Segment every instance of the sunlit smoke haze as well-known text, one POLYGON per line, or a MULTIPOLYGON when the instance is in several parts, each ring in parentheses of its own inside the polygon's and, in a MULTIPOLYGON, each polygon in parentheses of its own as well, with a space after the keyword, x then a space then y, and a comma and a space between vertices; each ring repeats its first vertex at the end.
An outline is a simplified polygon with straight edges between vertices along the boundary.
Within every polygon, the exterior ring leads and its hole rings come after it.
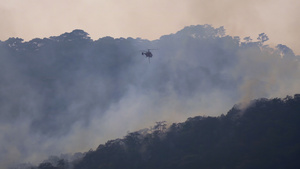
POLYGON ((300 53, 299 44, 295 37, 300 37, 299 32, 300 26, 299 21, 300 11, 299 13, 300 3, 298 0, 247 0, 243 1, 235 0, 189 0, 185 1, 153 0, 140 1, 136 0, 123 1, 119 0, 105 1, 88 0, 86 1, 77 0, 73 1, 67 0, 62 1, 32 0, 23 1, 15 0, 8 1, 2 0, 0 10, 2 14, 0 19, 3 24, 1 28, 0 39, 5 40, 11 37, 21 37, 26 40, 30 40, 37 37, 47 37, 76 29, 82 29, 88 32, 94 40, 105 36, 120 37, 139 37, 154 40, 165 34, 174 33, 180 29, 188 25, 203 24, 211 24, 216 27, 225 26, 227 31, 230 35, 243 37, 248 36, 255 38, 258 33, 265 32, 271 37, 269 43, 275 45, 279 43, 285 44, 293 49, 296 54, 300 53))
POLYGON ((192 116, 217 116, 226 113, 234 104, 243 103, 245 107, 252 99, 278 97, 299 93, 299 44, 299 1, 295 0, 237 1, 239 0, 217 1, 192 0, 172 2, 165 0, 154 0, 144 1, 132 0, 126 1, 114 0, 109 2, 89 0, 85 1, 77 0, 56 1, 34 0, 22 1, 14 0, 8 1, 0 0, 0 20, 3 24, 0 29, 0 79, 0 168, 4 168, 13 164, 27 162, 37 164, 51 155, 66 153, 84 152, 94 148, 110 139, 120 138, 129 132, 152 126, 158 121, 166 120, 169 124, 175 122, 181 122, 192 116), (150 48, 157 50, 152 50, 153 56, 149 62, 140 52, 150 48), (261 44, 257 38, 262 32, 266 33, 270 39, 261 44), (16 39, 6 40, 10 37, 22 37, 26 42, 16 39), (252 41, 247 41, 242 38, 251 36, 252 41), (89 35, 79 30, 72 31, 77 28, 86 31, 89 35), (189 27, 183 28, 188 25, 199 25, 189 27))

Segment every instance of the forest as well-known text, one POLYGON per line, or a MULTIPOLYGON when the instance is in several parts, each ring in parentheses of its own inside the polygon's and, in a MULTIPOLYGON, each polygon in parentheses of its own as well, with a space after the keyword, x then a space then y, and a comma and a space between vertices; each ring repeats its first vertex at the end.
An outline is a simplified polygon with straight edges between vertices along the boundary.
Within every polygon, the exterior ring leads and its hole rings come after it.
MULTIPOLYGON (((144 165, 144 161, 156 166, 161 156, 153 156, 156 151, 167 149, 161 154, 170 153, 175 156, 163 160, 177 162, 178 158, 185 157, 186 161, 200 158, 198 152, 203 145, 201 152, 209 153, 207 147, 211 148, 211 153, 220 149, 216 145, 227 144, 231 138, 224 135, 219 135, 213 132, 203 133, 199 136, 205 140, 198 141, 209 145, 199 144, 197 148, 188 147, 184 150, 180 150, 180 139, 187 139, 174 131, 181 132, 181 128, 196 116, 208 123, 208 127, 201 123, 207 129, 196 128, 202 132, 213 129, 219 132, 220 119, 227 117, 230 113, 224 117, 220 115, 231 109, 232 105, 240 104, 241 109, 247 108, 251 100, 262 98, 281 98, 299 93, 300 73, 299 55, 295 54, 292 49, 283 44, 268 44, 269 38, 265 32, 254 37, 241 37, 227 35, 224 27, 215 28, 210 25, 192 25, 172 34, 162 36, 158 39, 150 40, 139 38, 121 38, 105 37, 94 40, 83 30, 77 29, 60 35, 26 41, 18 37, 10 38, 0 43, 0 168, 7 168, 20 164, 33 167, 59 167, 66 163, 75 167, 83 167, 85 162, 98 156, 113 152, 112 147, 120 154, 109 158, 100 165, 115 167, 109 160, 130 161, 138 157, 132 167, 144 165), (145 152, 144 156, 138 156, 136 143, 129 142, 134 148, 127 148, 133 153, 129 156, 123 157, 128 152, 119 148, 126 138, 143 142, 138 149, 145 152), (172 137, 179 142, 169 144, 181 151, 191 150, 189 155, 177 156, 181 152, 169 151, 160 137, 172 137), (154 49, 150 64, 141 52, 148 49, 154 49), (43 163, 44 160, 49 158, 64 159, 58 163, 43 163), (144 131, 143 138, 138 131, 157 123, 159 125, 144 131), (107 143, 115 146, 104 145, 103 150, 97 146, 108 140, 115 140, 107 143), (132 137, 127 136, 123 139, 116 139, 132 132, 132 137), (78 164, 73 161, 84 159, 78 164), (210 140, 216 137, 221 140, 214 140, 210 140), (144 144, 148 138, 149 144, 144 144)), ((231 144, 223 150, 225 154, 232 149, 232 155, 242 158, 235 148, 240 144, 231 144)), ((206 160, 213 154, 207 154, 200 157, 206 160)), ((101 167, 98 163, 89 161, 90 165, 101 167)), ((214 164, 217 157, 213 156, 210 163, 214 164)), ((220 130, 230 130, 230 125, 220 130)), ((249 164, 244 160, 241 165, 249 164)), ((224 157, 229 164, 230 159, 224 157)), ((249 153, 249 158, 255 157, 249 153)))
POLYGON ((263 99, 253 100, 248 108, 240 110, 239 105, 235 105, 227 114, 216 117, 200 116, 189 118, 184 123, 174 123, 167 128, 165 122, 157 122, 155 126, 150 128, 130 133, 121 139, 117 139, 108 141, 104 144, 99 145, 96 150, 91 150, 85 153, 83 158, 70 162, 63 159, 53 158, 31 169, 65 169, 69 168, 80 169, 117 169, 121 168, 128 169, 134 169, 143 168, 143 169, 164 168, 200 168, 207 169, 211 168, 238 169, 248 169, 259 168, 263 169, 272 168, 282 168, 291 169, 300 167, 300 163, 298 159, 300 155, 300 95, 298 94, 293 97, 289 96, 283 99, 276 98, 272 99, 263 99))

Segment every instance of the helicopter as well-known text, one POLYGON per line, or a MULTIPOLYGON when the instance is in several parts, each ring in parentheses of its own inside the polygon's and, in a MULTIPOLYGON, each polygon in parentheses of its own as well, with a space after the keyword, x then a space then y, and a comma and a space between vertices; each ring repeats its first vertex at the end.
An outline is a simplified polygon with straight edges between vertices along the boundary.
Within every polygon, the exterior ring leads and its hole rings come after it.
POLYGON ((150 63, 150 59, 153 55, 150 50, 157 50, 155 49, 149 49, 142 51, 142 55, 143 55, 147 56, 145 57, 149 59, 149 63, 150 63))

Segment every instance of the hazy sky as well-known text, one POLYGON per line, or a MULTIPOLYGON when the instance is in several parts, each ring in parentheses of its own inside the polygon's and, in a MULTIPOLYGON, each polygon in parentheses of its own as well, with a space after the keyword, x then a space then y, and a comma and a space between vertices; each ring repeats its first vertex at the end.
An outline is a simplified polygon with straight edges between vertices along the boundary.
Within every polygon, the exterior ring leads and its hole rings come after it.
MULTIPOLYGON (((112 138, 122 137, 128 131, 132 131, 152 125, 155 121, 166 120, 170 122, 178 122, 195 115, 219 115, 230 109, 235 103, 248 101, 255 98, 268 97, 282 97, 299 93, 300 67, 293 57, 280 57, 275 53, 269 54, 245 50, 245 53, 228 38, 221 41, 198 40, 194 42, 174 41, 166 38, 156 42, 140 41, 123 41, 117 49, 105 43, 108 39, 101 41, 90 48, 85 46, 71 48, 61 48, 53 43, 40 50, 44 57, 36 57, 29 52, 16 59, 5 53, 5 45, 0 45, 0 78, 3 82, 0 87, 0 168, 15 162, 36 162, 44 159, 49 155, 89 150, 112 138), (151 64, 138 52, 132 55, 132 51, 146 48, 150 44, 159 46, 160 50, 155 51, 151 64), (102 44, 106 45, 104 50, 102 44)), ((250 36, 254 41, 262 31, 271 39, 266 44, 284 44, 293 49, 296 54, 300 54, 300 0, 128 0, 7 0, 0 0, 0 40, 5 40, 11 37, 18 37, 28 40, 59 35, 77 29, 84 29, 94 40, 104 36, 121 37, 139 37, 152 40, 164 35, 176 32, 189 25, 210 24, 216 28, 224 26, 230 36, 250 36)))
POLYGON ((156 39, 163 35, 177 32, 185 26, 200 24, 212 24, 214 27, 225 26, 228 34, 233 36, 237 35, 242 37, 249 36, 256 40, 258 34, 264 32, 269 36, 270 42, 275 44, 282 43, 288 45, 298 54, 300 53, 300 43, 299 39, 300 21, 300 0, 183 0, 99 0, 0 0, 0 19, 1 25, 0 32, 0 39, 5 40, 8 38, 17 36, 27 40, 38 37, 41 38, 57 35, 77 29, 83 29, 90 34, 93 39, 97 39, 104 36, 121 37, 139 37, 149 39, 156 39))

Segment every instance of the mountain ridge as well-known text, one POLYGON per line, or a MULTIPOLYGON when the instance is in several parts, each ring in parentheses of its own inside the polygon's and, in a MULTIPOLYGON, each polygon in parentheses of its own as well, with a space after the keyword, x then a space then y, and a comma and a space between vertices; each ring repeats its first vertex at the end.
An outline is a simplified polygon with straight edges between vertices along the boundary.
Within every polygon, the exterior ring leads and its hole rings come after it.
POLYGON ((157 40, 151 41, 142 39, 105 37, 94 41, 82 30, 76 30, 47 38, 25 42, 20 38, 13 38, 0 43, 0 127, 1 131, 0 142, 0 168, 5 168, 15 162, 28 162, 37 163, 51 155, 55 155, 65 152, 80 152, 97 147, 99 143, 124 135, 128 130, 133 131, 147 127, 158 121, 178 122, 197 115, 219 116, 225 110, 229 110, 234 103, 245 103, 256 98, 267 98, 282 97, 299 92, 299 56, 295 55, 291 49, 284 45, 279 45, 274 48, 267 46, 267 34, 259 34, 258 39, 252 41, 250 37, 242 40, 238 37, 223 35, 224 28, 214 28, 208 25, 199 25, 184 28, 177 33, 164 36, 157 40), (152 51, 153 57, 150 64, 140 51, 150 49, 159 49, 152 51))
POLYGON ((299 132, 300 126, 300 95, 297 94, 292 97, 288 96, 283 99, 276 98, 272 99, 259 99, 252 101, 252 105, 244 109, 240 109, 235 105, 227 114, 216 117, 208 117, 199 116, 188 118, 184 123, 174 123, 166 129, 165 122, 159 122, 151 129, 146 129, 135 132, 129 133, 122 139, 111 140, 98 146, 97 150, 91 150, 85 154, 83 158, 72 163, 61 159, 55 162, 48 162, 42 163, 37 167, 33 167, 33 169, 63 169, 71 167, 75 169, 118 168, 129 168, 133 169, 138 168, 150 169, 155 168, 250 168, 296 168, 300 166, 300 162, 296 159, 300 154, 300 136, 299 132))

